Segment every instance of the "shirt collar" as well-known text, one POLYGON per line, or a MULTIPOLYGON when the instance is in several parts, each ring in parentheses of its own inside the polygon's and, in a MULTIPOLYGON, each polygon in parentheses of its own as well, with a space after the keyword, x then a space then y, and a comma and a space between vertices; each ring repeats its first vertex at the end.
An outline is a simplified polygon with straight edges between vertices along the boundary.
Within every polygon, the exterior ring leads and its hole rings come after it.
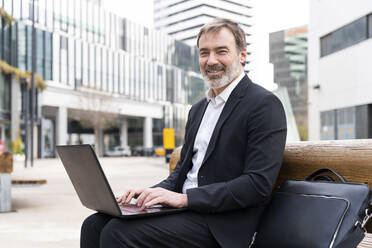
POLYGON ((217 96, 215 96, 213 91, 212 89, 208 89, 205 94, 208 101, 209 101, 213 104, 211 105, 217 106, 227 101, 230 95, 237 85, 245 75, 244 71, 233 81, 217 96))

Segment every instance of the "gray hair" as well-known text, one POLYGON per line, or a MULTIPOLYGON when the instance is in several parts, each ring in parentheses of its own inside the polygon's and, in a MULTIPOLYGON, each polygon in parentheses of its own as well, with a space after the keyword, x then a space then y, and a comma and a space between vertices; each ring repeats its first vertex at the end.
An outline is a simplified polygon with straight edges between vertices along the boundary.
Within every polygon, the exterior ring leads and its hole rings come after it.
POLYGON ((246 38, 245 33, 241 27, 235 22, 229 19, 219 18, 217 18, 213 20, 213 21, 206 24, 201 28, 197 36, 197 46, 199 49, 199 40, 201 36, 205 33, 209 33, 210 32, 215 33, 219 32, 222 28, 226 28, 230 30, 234 36, 236 44, 237 51, 241 51, 245 49, 247 45, 246 42, 246 38))

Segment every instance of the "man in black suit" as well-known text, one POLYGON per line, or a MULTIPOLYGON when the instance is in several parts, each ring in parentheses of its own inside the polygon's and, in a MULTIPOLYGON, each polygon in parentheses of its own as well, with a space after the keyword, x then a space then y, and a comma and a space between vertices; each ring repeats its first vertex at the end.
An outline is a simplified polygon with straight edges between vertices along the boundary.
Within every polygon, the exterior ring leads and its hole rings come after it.
POLYGON ((235 22, 225 19, 216 19, 203 27, 198 34, 199 61, 201 72, 208 87, 205 98, 193 105, 189 113, 180 160, 175 169, 168 178, 151 188, 127 190, 122 197, 117 198, 119 203, 128 203, 132 198, 137 197, 137 205, 143 208, 156 204, 160 204, 176 207, 187 207, 190 211, 169 215, 132 220, 124 220, 97 213, 87 218, 82 226, 81 239, 81 247, 224 247, 232 248, 247 247, 251 244, 261 215, 268 200, 279 172, 286 139, 286 118, 281 102, 270 92, 251 82, 242 69, 247 55, 244 31, 235 22))

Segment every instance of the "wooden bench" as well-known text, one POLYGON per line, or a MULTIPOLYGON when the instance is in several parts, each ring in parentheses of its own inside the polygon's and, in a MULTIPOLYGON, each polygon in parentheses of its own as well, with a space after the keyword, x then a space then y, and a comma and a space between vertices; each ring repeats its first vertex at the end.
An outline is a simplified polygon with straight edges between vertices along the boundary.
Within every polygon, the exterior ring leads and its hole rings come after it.
MULTIPOLYGON (((372 187, 372 140, 367 139, 363 140, 345 140, 323 141, 312 141, 287 143, 284 154, 282 166, 276 184, 278 187, 284 180, 291 179, 303 179, 312 172, 318 169, 326 167, 333 169, 344 177, 347 181, 354 182, 365 183, 372 187)), ((358 248, 372 248, 372 223, 370 222, 366 228, 368 232, 363 241, 359 244, 358 248)), ((173 151, 170 160, 170 172, 175 168, 180 156, 181 147, 179 147, 173 151)))

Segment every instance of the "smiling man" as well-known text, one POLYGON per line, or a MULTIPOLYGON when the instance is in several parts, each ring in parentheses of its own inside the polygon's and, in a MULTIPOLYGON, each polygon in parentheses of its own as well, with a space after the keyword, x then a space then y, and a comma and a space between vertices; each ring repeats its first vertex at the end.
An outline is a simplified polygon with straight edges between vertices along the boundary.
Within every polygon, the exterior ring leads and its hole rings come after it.
POLYGON ((203 26, 198 35, 199 61, 200 69, 208 89, 205 98, 193 105, 189 113, 180 160, 172 174, 168 178, 151 188, 126 190, 118 199, 118 203, 128 203, 133 197, 137 198, 137 205, 144 208, 159 204, 175 207, 184 207, 190 210, 181 213, 131 220, 124 220, 98 213, 87 218, 83 224, 81 234, 81 247, 108 247, 112 248, 121 247, 224 247, 231 248, 248 247, 252 242, 261 215, 269 198, 281 165, 286 136, 286 120, 283 108, 279 100, 272 93, 253 83, 244 72, 243 68, 247 54, 244 31, 235 22, 225 19, 217 19, 203 26))

